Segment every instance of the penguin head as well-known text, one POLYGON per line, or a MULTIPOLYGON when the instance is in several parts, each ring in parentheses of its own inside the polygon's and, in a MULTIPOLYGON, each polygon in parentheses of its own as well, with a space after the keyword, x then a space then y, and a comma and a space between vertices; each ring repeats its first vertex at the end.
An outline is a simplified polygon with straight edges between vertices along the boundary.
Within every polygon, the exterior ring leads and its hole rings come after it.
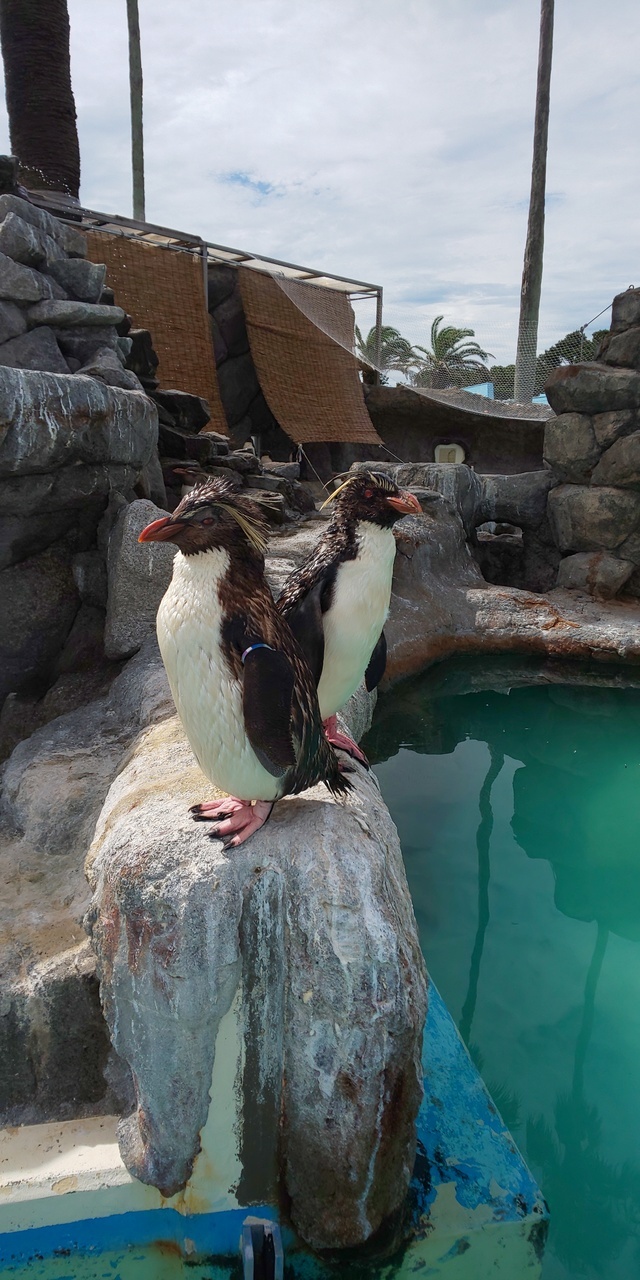
POLYGON ((171 515, 152 522, 139 535, 138 542, 162 541, 173 542, 185 556, 217 549, 221 549, 248 559, 262 562, 267 540, 266 527, 257 504, 239 495, 228 481, 215 478, 196 486, 186 494, 171 515))
POLYGON ((330 496, 326 503, 335 502, 336 506, 335 518, 346 519, 353 522, 369 521, 388 529, 402 516, 410 514, 423 514, 419 501, 409 490, 402 489, 386 474, 372 470, 350 473, 341 485, 330 496))

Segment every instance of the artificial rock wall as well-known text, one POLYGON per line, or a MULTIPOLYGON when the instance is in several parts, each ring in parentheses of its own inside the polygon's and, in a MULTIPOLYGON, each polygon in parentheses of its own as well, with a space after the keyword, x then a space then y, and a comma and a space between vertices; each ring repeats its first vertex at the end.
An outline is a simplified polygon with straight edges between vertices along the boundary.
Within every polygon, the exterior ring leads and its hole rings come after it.
POLYGON ((613 300, 611 331, 604 339, 596 363, 563 366, 554 371, 545 391, 556 416, 546 426, 544 457, 557 482, 547 501, 549 522, 561 557, 557 585, 582 590, 605 599, 620 594, 640 597, 640 289, 628 289, 613 300))

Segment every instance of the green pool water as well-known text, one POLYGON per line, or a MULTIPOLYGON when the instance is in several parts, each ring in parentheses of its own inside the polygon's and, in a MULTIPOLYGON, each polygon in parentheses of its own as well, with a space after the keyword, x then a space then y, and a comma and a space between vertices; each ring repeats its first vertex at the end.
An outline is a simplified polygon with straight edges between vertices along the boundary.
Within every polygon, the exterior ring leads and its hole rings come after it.
POLYGON ((563 685, 562 674, 547 668, 544 685, 525 687, 534 667, 515 666, 511 690, 503 665, 453 663, 435 669, 380 698, 374 725, 364 743, 400 833, 424 953, 429 968, 495 1100, 550 1202, 551 1226, 543 1280, 639 1280, 640 1257, 640 689, 563 685))

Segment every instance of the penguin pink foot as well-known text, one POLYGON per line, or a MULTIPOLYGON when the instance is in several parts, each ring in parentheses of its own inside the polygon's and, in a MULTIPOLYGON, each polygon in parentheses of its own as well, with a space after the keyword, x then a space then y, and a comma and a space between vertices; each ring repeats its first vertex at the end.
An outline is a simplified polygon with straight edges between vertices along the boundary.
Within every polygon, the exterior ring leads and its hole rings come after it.
POLYGON ((266 823, 274 806, 272 802, 263 801, 249 802, 240 800, 234 797, 226 797, 222 800, 194 805, 190 810, 195 821, 210 821, 215 823, 215 830, 211 834, 211 838, 216 839, 222 838, 225 848, 236 847, 243 843, 266 823))
POLYGON ((366 756, 355 741, 350 737, 339 730, 337 724, 337 717, 335 714, 323 721, 323 726, 326 738, 333 747, 342 750, 346 752, 355 759, 369 769, 369 763, 366 756))

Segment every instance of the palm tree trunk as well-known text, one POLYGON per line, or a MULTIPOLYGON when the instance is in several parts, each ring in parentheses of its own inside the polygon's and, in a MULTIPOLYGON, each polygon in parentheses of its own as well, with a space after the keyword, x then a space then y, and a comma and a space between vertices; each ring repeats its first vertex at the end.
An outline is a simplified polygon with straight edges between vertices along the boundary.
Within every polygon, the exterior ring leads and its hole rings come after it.
POLYGON ((541 16, 530 203, 522 282, 514 393, 515 401, 529 403, 534 395, 538 324, 543 262, 546 175, 554 10, 554 0, 541 0, 541 16))
POLYGON ((71 84, 68 9, 66 0, 0 0, 0 42, 5 74, 5 90, 12 150, 19 160, 21 181, 32 189, 49 189, 75 198, 79 196, 80 164, 75 105, 71 84))
POLYGON ((138 0, 127 0, 131 118, 132 158, 133 200, 133 218, 140 221, 145 221, 144 160, 143 137, 143 88, 138 0))

